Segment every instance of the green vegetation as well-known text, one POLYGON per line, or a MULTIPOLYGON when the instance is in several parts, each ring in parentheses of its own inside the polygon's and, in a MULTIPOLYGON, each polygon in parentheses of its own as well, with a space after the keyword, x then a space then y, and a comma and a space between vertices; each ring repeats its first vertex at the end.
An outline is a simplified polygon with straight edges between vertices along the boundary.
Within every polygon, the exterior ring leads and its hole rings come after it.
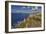
POLYGON ((30 16, 26 19, 24 20, 26 21, 22 21, 19 25, 16 25, 16 28, 25 28, 36 27, 40 27, 41 25, 41 13, 37 13, 37 14, 30 16))

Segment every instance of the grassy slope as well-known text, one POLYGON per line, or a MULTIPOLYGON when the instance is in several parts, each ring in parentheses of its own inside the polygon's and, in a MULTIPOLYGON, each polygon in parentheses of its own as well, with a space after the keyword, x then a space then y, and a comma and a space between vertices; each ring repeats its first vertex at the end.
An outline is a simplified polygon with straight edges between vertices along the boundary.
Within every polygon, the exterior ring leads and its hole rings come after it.
POLYGON ((16 25, 16 28, 20 28, 29 27, 40 27, 41 25, 41 14, 39 13, 31 16, 30 16, 26 19, 24 19, 26 20, 21 23, 22 24, 16 25))

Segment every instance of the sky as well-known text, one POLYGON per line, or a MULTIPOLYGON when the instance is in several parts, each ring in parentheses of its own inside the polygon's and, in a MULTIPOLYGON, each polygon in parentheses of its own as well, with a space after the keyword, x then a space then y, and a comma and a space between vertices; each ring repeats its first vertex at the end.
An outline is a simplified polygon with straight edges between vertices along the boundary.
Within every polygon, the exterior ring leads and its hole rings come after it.
POLYGON ((36 11, 34 10, 38 11, 40 9, 41 11, 41 6, 25 6, 15 5, 11 5, 11 12, 14 13, 18 13, 23 12, 21 13, 28 12, 26 13, 30 12, 29 13, 33 10, 36 11))

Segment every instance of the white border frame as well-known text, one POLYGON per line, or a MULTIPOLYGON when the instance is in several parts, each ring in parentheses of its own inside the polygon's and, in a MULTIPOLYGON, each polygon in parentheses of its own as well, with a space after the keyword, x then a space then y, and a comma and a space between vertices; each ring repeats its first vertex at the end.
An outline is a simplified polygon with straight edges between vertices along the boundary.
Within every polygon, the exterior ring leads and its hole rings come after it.
POLYGON ((8 21, 9 25, 8 26, 9 30, 7 31, 11 32, 20 31, 27 31, 32 30, 30 31, 35 30, 43 30, 44 28, 44 5, 42 4, 31 4, 31 5, 27 3, 14 3, 10 2, 9 5, 8 9, 9 11, 9 23, 8 21), (29 6, 41 6, 42 8, 42 12, 41 10, 42 16, 42 23, 41 27, 35 28, 24 28, 20 29, 22 28, 18 29, 20 28, 15 29, 11 29, 11 5, 18 5, 29 6))

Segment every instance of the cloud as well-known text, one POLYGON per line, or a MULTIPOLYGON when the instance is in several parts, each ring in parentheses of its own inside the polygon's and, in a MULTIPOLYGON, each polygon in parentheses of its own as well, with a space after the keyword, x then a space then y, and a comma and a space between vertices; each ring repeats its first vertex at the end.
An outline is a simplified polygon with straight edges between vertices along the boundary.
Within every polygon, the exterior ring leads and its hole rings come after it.
POLYGON ((37 10, 39 8, 37 7, 32 7, 32 10, 37 10))
POLYGON ((32 8, 28 6, 27 8, 32 8))
POLYGON ((27 7, 23 7, 21 8, 25 8, 27 7))

